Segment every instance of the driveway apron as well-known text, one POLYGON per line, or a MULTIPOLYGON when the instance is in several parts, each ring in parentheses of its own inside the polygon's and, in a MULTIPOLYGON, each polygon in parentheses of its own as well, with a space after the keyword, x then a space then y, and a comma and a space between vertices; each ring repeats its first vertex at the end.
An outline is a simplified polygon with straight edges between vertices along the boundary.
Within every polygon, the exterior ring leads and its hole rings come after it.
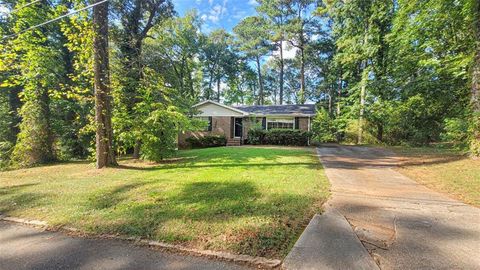
POLYGON ((361 241, 382 269, 480 269, 480 209, 449 198, 445 195, 433 191, 394 170, 399 160, 394 153, 380 148, 353 146, 327 145, 318 148, 318 153, 332 186, 333 197, 328 204, 344 215, 361 241))

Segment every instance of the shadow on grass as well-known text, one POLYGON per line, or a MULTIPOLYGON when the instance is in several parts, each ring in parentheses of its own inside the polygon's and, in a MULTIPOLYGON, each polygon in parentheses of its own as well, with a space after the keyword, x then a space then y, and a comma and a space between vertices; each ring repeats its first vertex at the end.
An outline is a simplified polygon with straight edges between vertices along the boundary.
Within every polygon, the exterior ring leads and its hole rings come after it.
POLYGON ((139 182, 139 183, 128 184, 119 186, 111 190, 103 190, 96 192, 90 196, 87 200, 88 204, 88 207, 97 210, 99 210, 113 207, 127 198, 127 192, 140 186, 146 184, 146 183, 139 182))
POLYGON ((7 196, 3 196, 0 200, 0 213, 7 214, 18 209, 24 209, 40 205, 40 200, 45 199, 46 195, 33 192, 23 192, 23 193, 7 196))
POLYGON ((278 194, 267 196, 263 196, 256 186, 249 182, 218 182, 204 181, 186 184, 177 194, 167 198, 161 193, 153 195, 154 199, 144 203, 129 203, 127 193, 132 189, 141 185, 126 185, 108 192, 94 195, 92 200, 87 203, 88 208, 94 210, 110 208, 107 215, 113 215, 118 222, 111 222, 101 217, 95 225, 97 231, 131 235, 179 243, 193 241, 198 241, 197 236, 206 234, 210 239, 206 249, 228 249, 239 253, 260 256, 274 257, 283 256, 287 249, 292 245, 311 217, 310 213, 306 214, 315 202, 315 198, 293 194, 278 194), (259 224, 241 225, 238 231, 231 232, 226 240, 216 239, 215 234, 224 234, 223 229, 215 228, 213 232, 200 231, 195 223, 216 225, 224 223, 241 221, 245 217, 268 218, 270 222, 259 224), (178 222, 187 227, 187 231, 178 230, 172 226, 178 222), (114 207, 123 203, 128 204, 121 207, 114 207))
MULTIPOLYGON (((145 163, 140 164, 126 160, 118 169, 149 171, 159 170, 155 180, 149 181, 145 179, 133 180, 124 174, 125 182, 109 184, 103 188, 96 186, 73 195, 84 196, 72 213, 63 213, 62 222, 95 233, 116 233, 196 246, 208 249, 225 250, 252 255, 280 258, 288 250, 313 214, 313 206, 320 198, 313 195, 284 192, 273 194, 260 190, 254 181, 243 181, 236 179, 229 181, 216 181, 206 178, 188 181, 179 180, 180 184, 168 188, 168 192, 164 192, 159 178, 165 173, 164 169, 185 170, 187 175, 188 169, 211 168, 232 168, 236 167, 253 168, 284 166, 298 166, 314 170, 319 169, 319 164, 312 159, 296 161, 293 157, 309 155, 305 150, 249 149, 216 148, 182 152, 174 163, 168 162, 151 166, 145 163)), ((2 188, 0 193, 9 194, 4 198, 0 197, 0 208, 9 211, 37 206, 44 201, 42 193, 35 194, 35 188, 32 183, 31 191, 29 185, 14 189, 2 188)), ((59 203, 53 193, 50 203, 59 203)), ((63 211, 62 205, 53 205, 63 211)), ((134 177, 142 177, 141 174, 133 174, 134 177)), ((222 170, 212 171, 221 174, 222 170)), ((119 173, 113 170, 108 173, 119 173)), ((104 180, 109 182, 111 177, 104 180)))
POLYGON ((43 199, 46 195, 33 192, 27 192, 24 190, 39 184, 37 183, 31 183, 25 184, 3 187, 0 188, 0 213, 7 214, 12 211, 19 209, 23 209, 31 207, 39 204, 39 200, 43 199))
POLYGON ((119 165, 118 168, 123 169, 129 170, 150 171, 164 170, 175 169, 182 169, 209 168, 213 168, 246 167, 264 167, 299 166, 307 166, 313 169, 318 167, 319 163, 309 162, 288 162, 286 163, 228 163, 206 164, 183 163, 172 165, 157 166, 147 167, 141 167, 126 165, 119 165))
POLYGON ((33 186, 38 185, 38 183, 29 183, 27 184, 16 185, 12 186, 0 187, 0 195, 5 195, 17 193, 23 189, 33 186))

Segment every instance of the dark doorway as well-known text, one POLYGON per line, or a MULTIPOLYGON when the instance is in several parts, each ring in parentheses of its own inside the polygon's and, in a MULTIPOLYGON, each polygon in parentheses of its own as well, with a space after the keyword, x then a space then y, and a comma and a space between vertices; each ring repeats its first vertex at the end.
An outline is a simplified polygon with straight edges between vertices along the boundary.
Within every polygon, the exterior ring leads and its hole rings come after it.
POLYGON ((235 118, 234 133, 234 137, 239 138, 243 137, 242 136, 243 125, 242 122, 243 119, 241 118, 235 118))

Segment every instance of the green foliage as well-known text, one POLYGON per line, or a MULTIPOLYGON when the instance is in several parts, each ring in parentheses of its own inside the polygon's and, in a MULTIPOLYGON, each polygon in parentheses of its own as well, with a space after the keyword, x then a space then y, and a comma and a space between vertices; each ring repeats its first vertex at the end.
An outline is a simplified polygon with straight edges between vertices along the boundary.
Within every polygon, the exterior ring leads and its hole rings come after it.
POLYGON ((470 145, 469 149, 472 156, 476 157, 480 156, 480 112, 479 112, 472 114, 472 119, 470 120, 469 131, 470 136, 469 141, 470 139, 470 145))
MULTIPOLYGON (((153 69, 145 68, 146 77, 142 82, 141 88, 137 89, 142 101, 135 106, 133 113, 128 119, 135 119, 128 123, 132 128, 127 131, 123 131, 118 137, 119 149, 125 151, 130 148, 139 140, 141 144, 141 149, 140 153, 142 158, 154 161, 161 161, 167 157, 172 156, 176 149, 177 145, 177 137, 179 132, 198 129, 202 124, 188 117, 185 111, 174 104, 174 96, 171 89, 165 87, 163 80, 153 69)), ((125 124, 125 119, 118 114, 113 119, 114 123, 117 127, 125 124)))
POLYGON ((186 140, 190 147, 195 148, 216 147, 221 146, 225 146, 227 143, 227 138, 223 135, 204 135, 206 136, 192 137, 188 137, 186 140))
POLYGON ((6 167, 9 163, 10 155, 14 145, 14 141, 12 137, 12 133, 11 128, 13 120, 14 121, 13 117, 13 113, 11 112, 9 104, 8 99, 7 91, 3 89, 0 89, 0 148, 0 169, 6 167))
POLYGON ((317 115, 313 118, 312 123, 313 140, 320 143, 325 142, 332 142, 336 140, 338 131, 334 121, 325 109, 321 108, 321 109, 317 111, 317 115))
MULTIPOLYGON (((358 143, 358 135, 359 123, 357 119, 349 119, 345 121, 345 126, 342 138, 342 141, 350 144, 354 144, 358 143)), ((379 143, 379 142, 371 131, 371 123, 366 121, 364 124, 364 128, 366 128, 364 131, 363 136, 363 140, 362 144, 375 144, 379 143)))
MULTIPOLYGON (((16 166, 29 166, 54 160, 53 143, 53 136, 51 128, 50 108, 51 94, 57 90, 65 74, 65 63, 63 58, 62 45, 59 39, 48 38, 53 35, 57 36, 61 34, 58 25, 49 25, 41 30, 37 29, 19 34, 15 39, 9 40, 11 48, 13 66, 18 72, 16 76, 12 76, 11 81, 14 86, 22 87, 23 91, 20 95, 23 105, 19 113, 22 119, 20 126, 20 132, 17 137, 17 141, 12 156, 12 160, 16 166)), ((33 8, 20 9, 16 14, 13 31, 17 33, 24 29, 24 25, 31 25, 40 23, 49 18, 55 17, 58 11, 53 5, 41 4, 33 8)), ((20 1, 19 5, 25 4, 24 0, 20 1)))
POLYGON ((157 71, 163 75, 163 79, 177 90, 179 94, 184 95, 190 99, 196 99, 200 94, 198 90, 201 86, 201 71, 202 65, 194 59, 200 52, 200 48, 203 44, 202 36, 200 32, 201 23, 197 13, 193 11, 188 13, 183 17, 179 17, 169 18, 154 27, 151 32, 151 39, 146 39, 144 46, 144 55, 143 59, 146 66, 157 71))
POLYGON ((141 129, 142 147, 142 158, 158 162, 173 155, 176 149, 176 142, 179 132, 187 129, 190 124, 190 119, 187 117, 174 106, 170 106, 166 108, 162 105, 156 104, 153 111, 151 111, 143 122, 143 128, 141 129))
POLYGON ((303 131, 299 130, 279 129, 271 129, 273 130, 268 130, 265 136, 265 144, 282 145, 305 146, 309 144, 309 141, 312 135, 311 132, 303 131))
MULTIPOLYGON (((134 149, 140 150, 144 158, 159 160, 172 154, 175 148, 176 131, 195 129, 200 125, 187 117, 192 115, 191 106, 204 99, 216 99, 226 104, 276 104, 280 99, 287 103, 316 102, 321 109, 313 122, 314 139, 320 142, 333 141, 357 142, 359 130, 363 130, 362 143, 377 143, 422 145, 442 141, 452 141, 459 147, 470 145, 470 152, 475 155, 480 152, 478 117, 470 105, 474 68, 474 56, 479 45, 475 24, 478 20, 478 1, 435 0, 363 1, 261 0, 256 9, 257 13, 242 20, 234 29, 232 34, 215 28, 207 34, 202 33, 202 19, 195 10, 182 17, 173 16, 172 1, 161 1, 158 6, 151 6, 147 0, 112 2, 111 8, 118 17, 111 25, 111 69, 113 101, 114 148, 121 153, 130 153, 134 149), (281 57, 279 53, 296 48, 295 57, 281 57)), ((86 7, 86 0, 69 1, 40 1, 0 18, 0 34, 4 36, 18 33, 0 44, 0 164, 10 164, 10 159, 19 166, 27 166, 55 159, 68 160, 92 156, 94 142, 92 45, 93 35, 90 10, 85 10, 56 22, 23 32, 27 28, 75 9, 86 7)), ((276 142, 284 140, 288 144, 298 144, 280 134, 273 134, 256 128, 250 131, 249 144, 264 144, 267 137, 276 142)), ((26 0, 5 0, 1 7, 11 10, 30 2, 26 0)))
POLYGON ((32 98, 24 101, 25 102, 20 111, 20 115, 22 116, 22 121, 20 125, 20 132, 17 137, 17 141, 12 156, 12 160, 15 166, 26 167, 51 161, 54 159, 52 146, 52 137, 49 119, 46 115, 47 114, 44 102, 37 95, 32 98))
POLYGON ((444 120, 444 129, 441 135, 441 139, 446 142, 454 144, 454 146, 461 149, 465 149, 468 145, 468 134, 469 123, 465 119, 459 118, 449 118, 444 120))
POLYGON ((256 145, 262 144, 263 145, 283 145, 300 146, 304 146, 309 145, 310 139, 312 137, 312 133, 307 131, 284 129, 275 129, 267 130, 255 129, 251 129, 248 133, 248 143, 256 145))
POLYGON ((267 131, 263 129, 260 127, 255 127, 257 128, 253 128, 248 131, 247 142, 249 144, 256 145, 260 145, 265 143, 265 138, 267 131))

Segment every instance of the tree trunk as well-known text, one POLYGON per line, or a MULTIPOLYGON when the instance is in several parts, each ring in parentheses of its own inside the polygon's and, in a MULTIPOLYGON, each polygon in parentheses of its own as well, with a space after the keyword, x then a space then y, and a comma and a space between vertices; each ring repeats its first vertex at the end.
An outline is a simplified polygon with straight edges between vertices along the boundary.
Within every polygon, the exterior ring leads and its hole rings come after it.
POLYGON ((212 87, 213 81, 213 74, 214 73, 210 72, 209 80, 209 84, 206 95, 206 99, 209 100, 211 99, 211 95, 210 95, 213 91, 212 87))
POLYGON ((279 88, 280 88, 279 93, 279 104, 282 105, 283 103, 284 84, 284 68, 283 49, 283 42, 281 41, 279 42, 280 56, 280 71, 279 88))
MULTIPOLYGON (((116 162, 112 145, 112 139, 113 135, 111 121, 110 94, 108 44, 108 2, 103 3, 93 7, 93 12, 94 44, 94 71, 95 105, 96 139, 96 167, 101 168, 112 165, 116 165, 116 162)), ((100 0, 94 1, 99 2, 100 0)))
POLYGON ((328 111, 331 116, 332 113, 332 101, 333 103, 332 98, 332 91, 330 88, 329 92, 328 97, 329 95, 328 100, 328 111))
POLYGON ((475 25, 474 27, 476 47, 475 52, 472 74, 471 102, 473 111, 473 138, 471 142, 470 151, 472 155, 477 157, 480 156, 480 88, 480 24, 480 1, 476 1, 476 4, 474 12, 475 25))
POLYGON ((336 102, 337 108, 337 117, 340 116, 341 111, 340 102, 342 94, 342 72, 340 69, 340 73, 338 79, 338 93, 336 102))
POLYGON ((377 125, 377 137, 376 135, 378 142, 382 142, 383 140, 383 133, 384 129, 383 124, 379 123, 377 125))
POLYGON ((264 104, 264 95, 263 80, 261 72, 260 59, 260 58, 257 54, 256 58, 257 68, 258 77, 259 89, 259 104, 262 105, 264 104))
POLYGON ((220 78, 217 78, 217 102, 220 102, 220 78))
MULTIPOLYGON (((300 89, 300 103, 303 104, 304 104, 306 100, 305 95, 305 66, 304 51, 303 44, 302 44, 300 48, 301 55, 301 59, 300 80, 301 84, 300 89)), ((303 41, 301 42, 303 43, 303 41)))
POLYGON ((135 159, 139 159, 140 158, 141 142, 140 140, 136 140, 135 143, 133 151, 133 156, 131 156, 135 159))
POLYGON ((364 122, 365 102, 366 91, 366 87, 368 76, 368 71, 366 67, 366 59, 363 66, 363 71, 361 83, 360 102, 360 107, 358 125, 359 125, 358 130, 358 144, 362 144, 363 142, 364 122))

